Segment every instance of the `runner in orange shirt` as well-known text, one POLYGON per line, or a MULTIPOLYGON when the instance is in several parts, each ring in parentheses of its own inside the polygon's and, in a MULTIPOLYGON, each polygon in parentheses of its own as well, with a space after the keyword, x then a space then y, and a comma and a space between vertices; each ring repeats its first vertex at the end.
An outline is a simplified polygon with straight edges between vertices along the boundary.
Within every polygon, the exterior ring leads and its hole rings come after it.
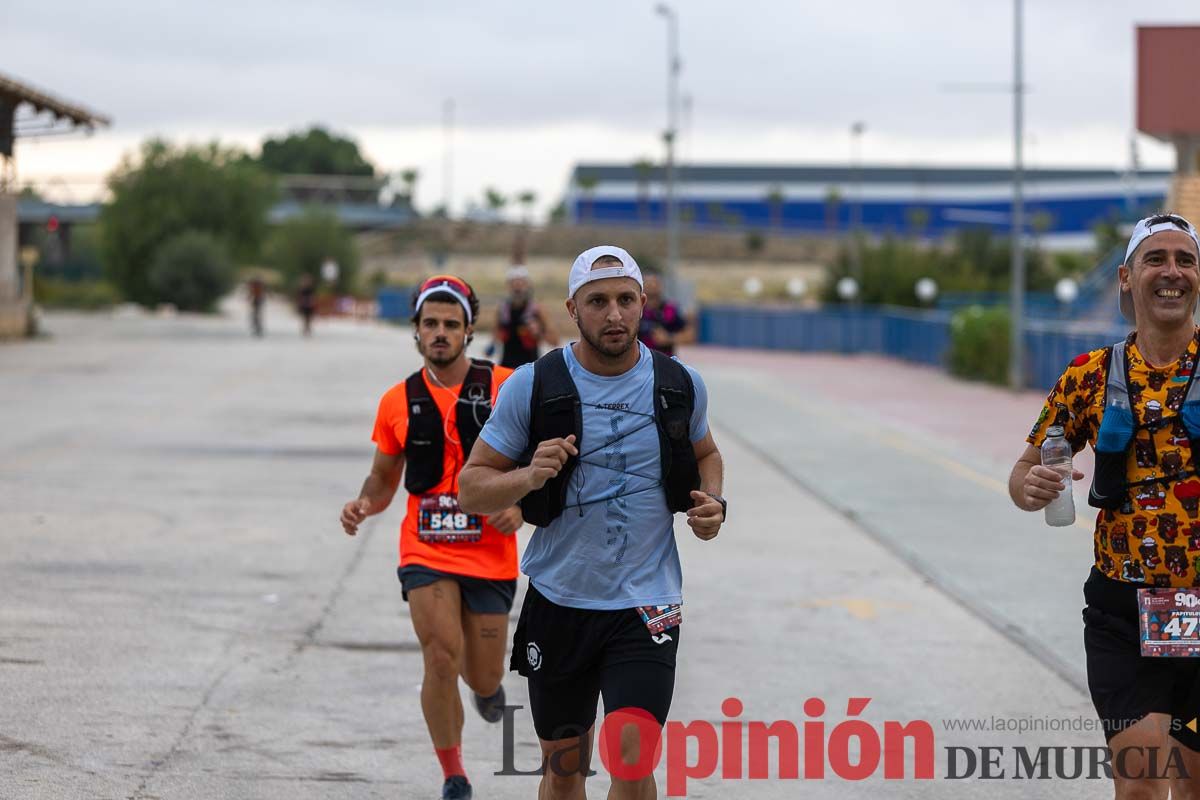
POLYGON ((462 763, 461 740, 463 713, 457 685, 460 673, 474 694, 476 708, 487 722, 501 720, 505 698, 502 685, 508 622, 518 575, 515 533, 523 522, 517 506, 486 517, 463 513, 457 503, 458 475, 490 411, 500 385, 513 371, 466 357, 480 305, 471 287, 458 277, 444 275, 432 277, 420 287, 414 305, 414 337, 425 367, 383 394, 372 437, 377 446, 374 463, 358 497, 344 505, 340 523, 352 537, 366 517, 386 510, 403 478, 408 495, 407 510, 401 527, 399 576, 424 657, 421 706, 445 779, 441 796, 447 800, 469 799, 473 793, 462 763))

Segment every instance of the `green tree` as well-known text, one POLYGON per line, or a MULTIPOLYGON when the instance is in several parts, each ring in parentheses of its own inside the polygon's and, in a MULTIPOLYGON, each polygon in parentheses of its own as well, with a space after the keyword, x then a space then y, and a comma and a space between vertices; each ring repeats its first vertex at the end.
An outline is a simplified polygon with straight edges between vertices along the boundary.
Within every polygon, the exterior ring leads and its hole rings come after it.
POLYGON ((829 186, 826 191, 824 200, 825 214, 825 220, 827 231, 831 234, 836 231, 838 220, 838 212, 841 201, 841 194, 837 187, 829 186))
POLYGON ((537 198, 536 192, 532 190, 525 190, 517 195, 517 202, 524 208, 524 224, 529 225, 532 221, 532 211, 537 198))
POLYGON ((400 174, 401 179, 404 185, 404 193, 410 210, 413 206, 413 201, 415 194, 415 187, 420 173, 414 168, 409 168, 402 171, 400 174))
POLYGON ((211 311, 219 299, 233 288, 235 281, 235 269, 222 241, 208 233, 197 231, 185 231, 165 242, 156 255, 147 277, 149 283, 161 302, 168 302, 185 311, 211 311))
POLYGON ((919 239, 923 237, 931 219, 931 213, 928 208, 919 206, 906 209, 904 214, 910 235, 914 238, 919 239))
POLYGON ((321 281, 321 266, 326 259, 333 259, 339 265, 339 274, 335 288, 340 293, 353 291, 359 264, 359 253, 352 235, 342 227, 335 213, 316 207, 308 207, 301 214, 274 228, 264 248, 265 261, 283 273, 289 286, 294 285, 302 274, 321 281))
POLYGON ((773 185, 766 196, 766 200, 769 208, 769 224, 771 229, 775 231, 781 230, 782 226, 782 220, 785 197, 784 192, 782 187, 778 185, 773 185))
POLYGON ((599 182, 597 177, 589 175, 578 175, 575 182, 579 189, 583 199, 583 210, 580 216, 582 222, 590 221, 593 211, 593 204, 594 192, 599 182))
POLYGON ((488 209, 494 214, 496 221, 500 221, 502 212, 508 202, 508 197, 493 187, 489 187, 485 189, 485 202, 488 209))
POLYGON ((263 142, 259 161, 264 168, 271 172, 279 174, 335 175, 374 177, 376 173, 375 167, 361 155, 356 141, 332 134, 320 126, 314 126, 306 131, 291 133, 284 137, 268 138, 263 142))
POLYGON ((101 255, 107 275, 127 299, 151 307, 162 300, 148 280, 149 270, 163 243, 186 230, 205 232, 220 240, 235 262, 244 263, 256 258, 266 231, 266 214, 276 195, 274 180, 237 150, 221 148, 217 143, 199 147, 177 148, 159 139, 145 142, 136 156, 127 156, 107 181, 112 199, 101 209, 101 255))

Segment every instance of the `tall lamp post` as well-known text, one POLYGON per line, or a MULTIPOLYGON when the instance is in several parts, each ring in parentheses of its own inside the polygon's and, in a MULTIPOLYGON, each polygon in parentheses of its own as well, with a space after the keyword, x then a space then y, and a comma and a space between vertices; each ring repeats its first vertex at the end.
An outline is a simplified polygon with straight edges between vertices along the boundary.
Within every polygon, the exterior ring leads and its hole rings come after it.
POLYGON ((657 3, 655 12, 666 19, 668 31, 668 75, 667 128, 663 135, 666 151, 666 215, 667 237, 667 278, 672 283, 676 277, 679 254, 678 212, 675 195, 675 148, 678 130, 678 84, 681 65, 679 54, 678 31, 678 14, 666 3, 657 3))
POLYGON ((857 283, 861 285, 862 279, 861 231, 863 219, 863 207, 861 161, 861 141, 865 128, 865 122, 857 121, 851 125, 851 160, 854 185, 853 189, 854 195, 850 225, 851 231, 851 256, 853 273, 857 283))
POLYGON ((1009 370, 1009 386, 1014 390, 1022 389, 1024 382, 1024 321, 1025 263, 1022 244, 1023 218, 1023 91, 1022 0, 1014 0, 1014 56, 1013 105, 1014 138, 1013 203, 1011 219, 1011 308, 1009 370))

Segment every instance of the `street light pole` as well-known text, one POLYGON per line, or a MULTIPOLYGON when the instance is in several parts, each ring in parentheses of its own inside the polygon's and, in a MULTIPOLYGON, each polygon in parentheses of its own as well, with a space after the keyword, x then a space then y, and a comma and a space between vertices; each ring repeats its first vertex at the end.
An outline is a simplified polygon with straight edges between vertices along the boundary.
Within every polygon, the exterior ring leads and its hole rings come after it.
POLYGON ((665 18, 668 26, 668 75, 667 128, 663 135, 666 151, 666 216, 667 238, 667 282, 673 282, 676 276, 679 257, 678 211, 675 194, 675 149, 678 131, 678 83, 681 64, 679 54, 678 31, 678 16, 672 8, 664 3, 659 3, 655 8, 656 13, 665 18))
POLYGON ((851 208, 851 261, 854 277, 861 288, 862 282, 862 273, 861 230, 863 219, 863 207, 861 161, 861 141, 865 128, 865 122, 857 121, 851 125, 851 158, 853 178, 853 190, 854 196, 851 208))
POLYGON ((1009 362, 1009 386, 1014 390, 1020 390, 1024 384, 1024 326, 1025 264, 1022 238, 1023 226, 1023 93, 1022 0, 1014 0, 1014 73, 1013 92, 1014 146, 1013 201, 1011 220, 1011 308, 1009 362))
POLYGON ((453 98, 444 100, 443 111, 444 151, 443 156, 443 206, 446 219, 452 218, 451 206, 453 198, 453 172, 452 168, 453 146, 452 142, 455 104, 453 98))

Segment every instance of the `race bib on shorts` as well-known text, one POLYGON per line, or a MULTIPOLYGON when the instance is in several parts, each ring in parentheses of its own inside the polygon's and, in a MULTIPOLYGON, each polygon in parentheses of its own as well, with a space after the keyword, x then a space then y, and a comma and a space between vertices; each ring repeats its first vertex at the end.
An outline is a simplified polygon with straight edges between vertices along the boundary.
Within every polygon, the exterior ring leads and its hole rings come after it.
POLYGON ((681 625, 682 609, 681 603, 671 605, 655 605, 638 607, 637 610, 641 616, 644 623, 651 634, 657 634, 681 625))
POLYGON ((454 494, 439 494, 422 497, 420 501, 418 521, 418 539, 422 542, 433 544, 457 544, 479 542, 482 534, 482 517, 477 514, 468 514, 462 511, 454 494))
POLYGON ((1152 657, 1200 657, 1200 588, 1145 588, 1138 591, 1141 655, 1152 657))

